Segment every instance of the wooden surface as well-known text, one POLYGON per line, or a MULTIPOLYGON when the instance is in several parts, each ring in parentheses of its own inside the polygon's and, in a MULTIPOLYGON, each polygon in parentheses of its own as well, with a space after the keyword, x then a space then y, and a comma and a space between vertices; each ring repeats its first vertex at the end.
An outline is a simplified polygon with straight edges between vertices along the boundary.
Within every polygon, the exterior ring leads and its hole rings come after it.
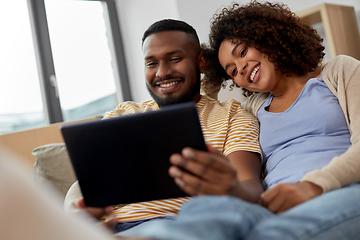
POLYGON ((327 4, 323 4, 301 11, 295 14, 301 18, 309 24, 312 25, 321 21, 324 27, 325 37, 327 41, 331 59, 335 58, 337 55, 342 54, 348 55, 360 60, 360 36, 355 11, 353 7, 337 5, 327 4))

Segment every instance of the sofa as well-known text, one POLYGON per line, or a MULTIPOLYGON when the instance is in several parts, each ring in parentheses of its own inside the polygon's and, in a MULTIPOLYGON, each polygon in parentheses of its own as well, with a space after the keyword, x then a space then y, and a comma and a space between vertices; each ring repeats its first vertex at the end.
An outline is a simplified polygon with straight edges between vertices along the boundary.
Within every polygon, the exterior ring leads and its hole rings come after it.
POLYGON ((21 160, 26 169, 33 174, 34 181, 38 184, 43 185, 47 188, 51 188, 57 192, 60 197, 64 199, 65 195, 69 188, 76 180, 61 132, 60 127, 66 124, 70 124, 85 121, 91 121, 100 120, 101 117, 90 118, 72 122, 58 123, 38 128, 21 131, 0 135, 0 146, 12 153, 19 159, 21 160))

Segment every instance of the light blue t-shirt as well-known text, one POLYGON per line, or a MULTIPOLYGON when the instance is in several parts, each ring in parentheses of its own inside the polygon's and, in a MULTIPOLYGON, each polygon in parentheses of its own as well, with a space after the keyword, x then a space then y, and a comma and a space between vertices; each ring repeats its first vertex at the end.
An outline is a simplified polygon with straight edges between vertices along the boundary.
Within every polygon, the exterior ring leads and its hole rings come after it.
POLYGON ((338 156, 345 152, 351 144, 349 130, 343 112, 340 107, 338 100, 331 92, 327 86, 321 78, 312 78, 307 82, 302 91, 296 100, 285 112, 277 113, 272 113, 265 110, 265 108, 270 105, 273 95, 262 105, 257 114, 260 124, 260 143, 263 153, 263 157, 262 161, 265 177, 263 183, 264 188, 267 189, 278 183, 289 183, 298 182, 307 172, 324 167, 336 156, 338 156))

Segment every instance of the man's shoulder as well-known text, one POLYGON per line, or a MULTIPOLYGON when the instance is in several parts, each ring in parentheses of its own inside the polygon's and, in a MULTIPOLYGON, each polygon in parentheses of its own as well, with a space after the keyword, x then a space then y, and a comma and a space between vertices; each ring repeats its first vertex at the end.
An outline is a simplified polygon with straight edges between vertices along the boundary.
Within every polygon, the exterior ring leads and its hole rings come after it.
POLYGON ((154 100, 146 100, 148 101, 138 102, 129 101, 121 103, 115 108, 117 109, 105 113, 105 117, 103 118, 110 118, 120 116, 128 115, 132 114, 145 112, 150 111, 158 110, 158 106, 154 100))
POLYGON ((226 101, 222 102, 218 101, 218 100, 203 96, 202 97, 198 105, 199 112, 204 113, 206 112, 208 117, 216 115, 217 116, 223 115, 224 119, 228 118, 239 117, 239 116, 251 119, 255 119, 254 117, 243 109, 240 102, 234 99, 230 99, 226 101))
POLYGON ((231 106, 236 107, 242 106, 240 105, 242 104, 238 101, 234 99, 230 99, 226 101, 222 102, 219 101, 219 100, 202 95, 200 101, 198 102, 198 106, 202 107, 203 106, 215 106, 221 108, 227 108, 231 106))
POLYGON ((157 105, 155 101, 156 100, 150 99, 152 100, 148 100, 141 102, 137 102, 129 101, 121 103, 117 108, 131 108, 135 110, 139 110, 139 111, 151 108, 154 108, 154 111, 157 107, 157 105))

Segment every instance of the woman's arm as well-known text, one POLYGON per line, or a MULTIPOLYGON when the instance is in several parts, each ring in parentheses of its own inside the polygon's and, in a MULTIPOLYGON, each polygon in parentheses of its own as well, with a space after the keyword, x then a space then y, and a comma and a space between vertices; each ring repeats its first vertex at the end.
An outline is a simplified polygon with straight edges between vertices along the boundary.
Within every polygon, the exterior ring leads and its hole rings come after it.
POLYGON ((339 55, 324 68, 322 75, 330 90, 338 97, 340 105, 348 122, 349 129, 351 134, 351 145, 346 152, 339 156, 332 159, 330 163, 322 169, 313 171, 308 173, 303 177, 302 181, 307 181, 320 186, 323 190, 325 192, 340 188, 348 184, 360 182, 360 110, 359 106, 360 100, 360 62, 352 57, 339 55))

